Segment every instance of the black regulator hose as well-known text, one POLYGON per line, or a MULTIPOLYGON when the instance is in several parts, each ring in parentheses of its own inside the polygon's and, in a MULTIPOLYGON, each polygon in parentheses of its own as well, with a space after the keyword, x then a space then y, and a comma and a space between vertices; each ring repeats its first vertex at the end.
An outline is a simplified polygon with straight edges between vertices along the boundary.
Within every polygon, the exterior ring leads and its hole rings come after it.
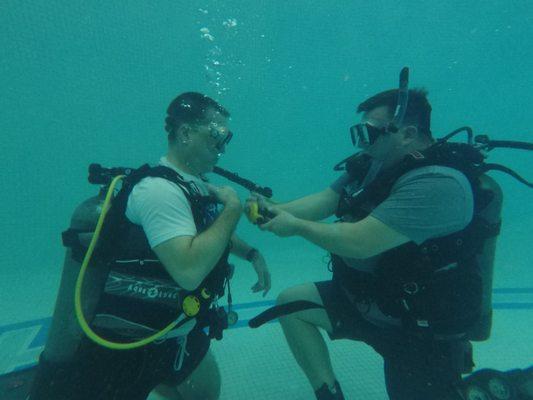
POLYGON ((247 179, 241 177, 236 173, 231 172, 221 168, 215 165, 213 172, 247 189, 252 192, 255 192, 264 196, 264 197, 271 198, 273 194, 272 189, 268 187, 262 187, 247 179))
POLYGON ((509 148, 525 150, 529 150, 529 151, 533 150, 533 143, 529 142, 516 141, 504 140, 490 140, 487 135, 477 135, 475 139, 476 143, 478 143, 486 146, 487 150, 491 150, 495 148, 509 148))
MULTIPOLYGON (((122 175, 128 176, 135 170, 128 167, 122 167, 106 168, 96 163, 92 163, 89 167, 89 175, 88 179, 91 184, 109 185, 115 176, 122 175)), ((247 179, 241 177, 236 173, 228 171, 219 167, 215 166, 213 172, 249 190, 250 191, 258 193, 268 198, 271 198, 273 194, 272 189, 268 187, 262 187, 247 179)))

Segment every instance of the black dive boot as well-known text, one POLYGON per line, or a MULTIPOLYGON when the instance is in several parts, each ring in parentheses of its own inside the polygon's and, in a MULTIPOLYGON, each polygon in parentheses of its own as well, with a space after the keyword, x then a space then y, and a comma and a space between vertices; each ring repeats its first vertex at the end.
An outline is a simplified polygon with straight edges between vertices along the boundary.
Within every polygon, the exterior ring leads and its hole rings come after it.
POLYGON ((325 382, 321 387, 315 391, 316 399, 319 400, 344 400, 344 396, 340 387, 339 383, 335 380, 334 387, 329 387, 325 382))

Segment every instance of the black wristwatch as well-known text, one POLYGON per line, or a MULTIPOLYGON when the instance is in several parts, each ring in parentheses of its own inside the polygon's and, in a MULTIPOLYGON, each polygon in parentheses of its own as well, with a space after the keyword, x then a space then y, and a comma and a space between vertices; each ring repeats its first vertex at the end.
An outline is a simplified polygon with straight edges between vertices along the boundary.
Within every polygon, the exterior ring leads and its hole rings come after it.
POLYGON ((259 255, 259 251, 257 249, 253 248, 252 248, 247 252, 245 257, 247 261, 252 262, 253 262, 258 255, 259 255))

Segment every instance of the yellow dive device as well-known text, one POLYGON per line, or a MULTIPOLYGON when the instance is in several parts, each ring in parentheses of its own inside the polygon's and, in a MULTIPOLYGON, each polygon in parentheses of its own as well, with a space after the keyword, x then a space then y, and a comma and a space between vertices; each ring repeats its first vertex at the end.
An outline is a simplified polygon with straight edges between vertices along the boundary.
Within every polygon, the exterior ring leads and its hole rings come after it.
POLYGON ((265 208, 259 206, 258 202, 254 201, 255 202, 251 202, 246 210, 246 215, 249 220, 252 224, 260 225, 265 223, 276 216, 265 208))

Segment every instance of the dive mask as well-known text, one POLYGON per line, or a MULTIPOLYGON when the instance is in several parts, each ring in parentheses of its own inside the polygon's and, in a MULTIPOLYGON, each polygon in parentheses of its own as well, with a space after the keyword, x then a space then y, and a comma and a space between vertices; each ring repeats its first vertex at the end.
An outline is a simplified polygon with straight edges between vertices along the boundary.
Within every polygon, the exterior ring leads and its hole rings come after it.
POLYGON ((361 148, 367 147, 375 143, 378 137, 379 136, 388 132, 387 128, 384 127, 380 128, 374 126, 368 123, 360 123, 350 127, 350 132, 352 144, 361 148))
POLYGON ((209 130, 210 136, 216 140, 217 142, 215 146, 219 151, 223 151, 225 147, 231 140, 233 136, 232 132, 228 130, 226 134, 217 129, 213 127, 210 127, 209 130))

